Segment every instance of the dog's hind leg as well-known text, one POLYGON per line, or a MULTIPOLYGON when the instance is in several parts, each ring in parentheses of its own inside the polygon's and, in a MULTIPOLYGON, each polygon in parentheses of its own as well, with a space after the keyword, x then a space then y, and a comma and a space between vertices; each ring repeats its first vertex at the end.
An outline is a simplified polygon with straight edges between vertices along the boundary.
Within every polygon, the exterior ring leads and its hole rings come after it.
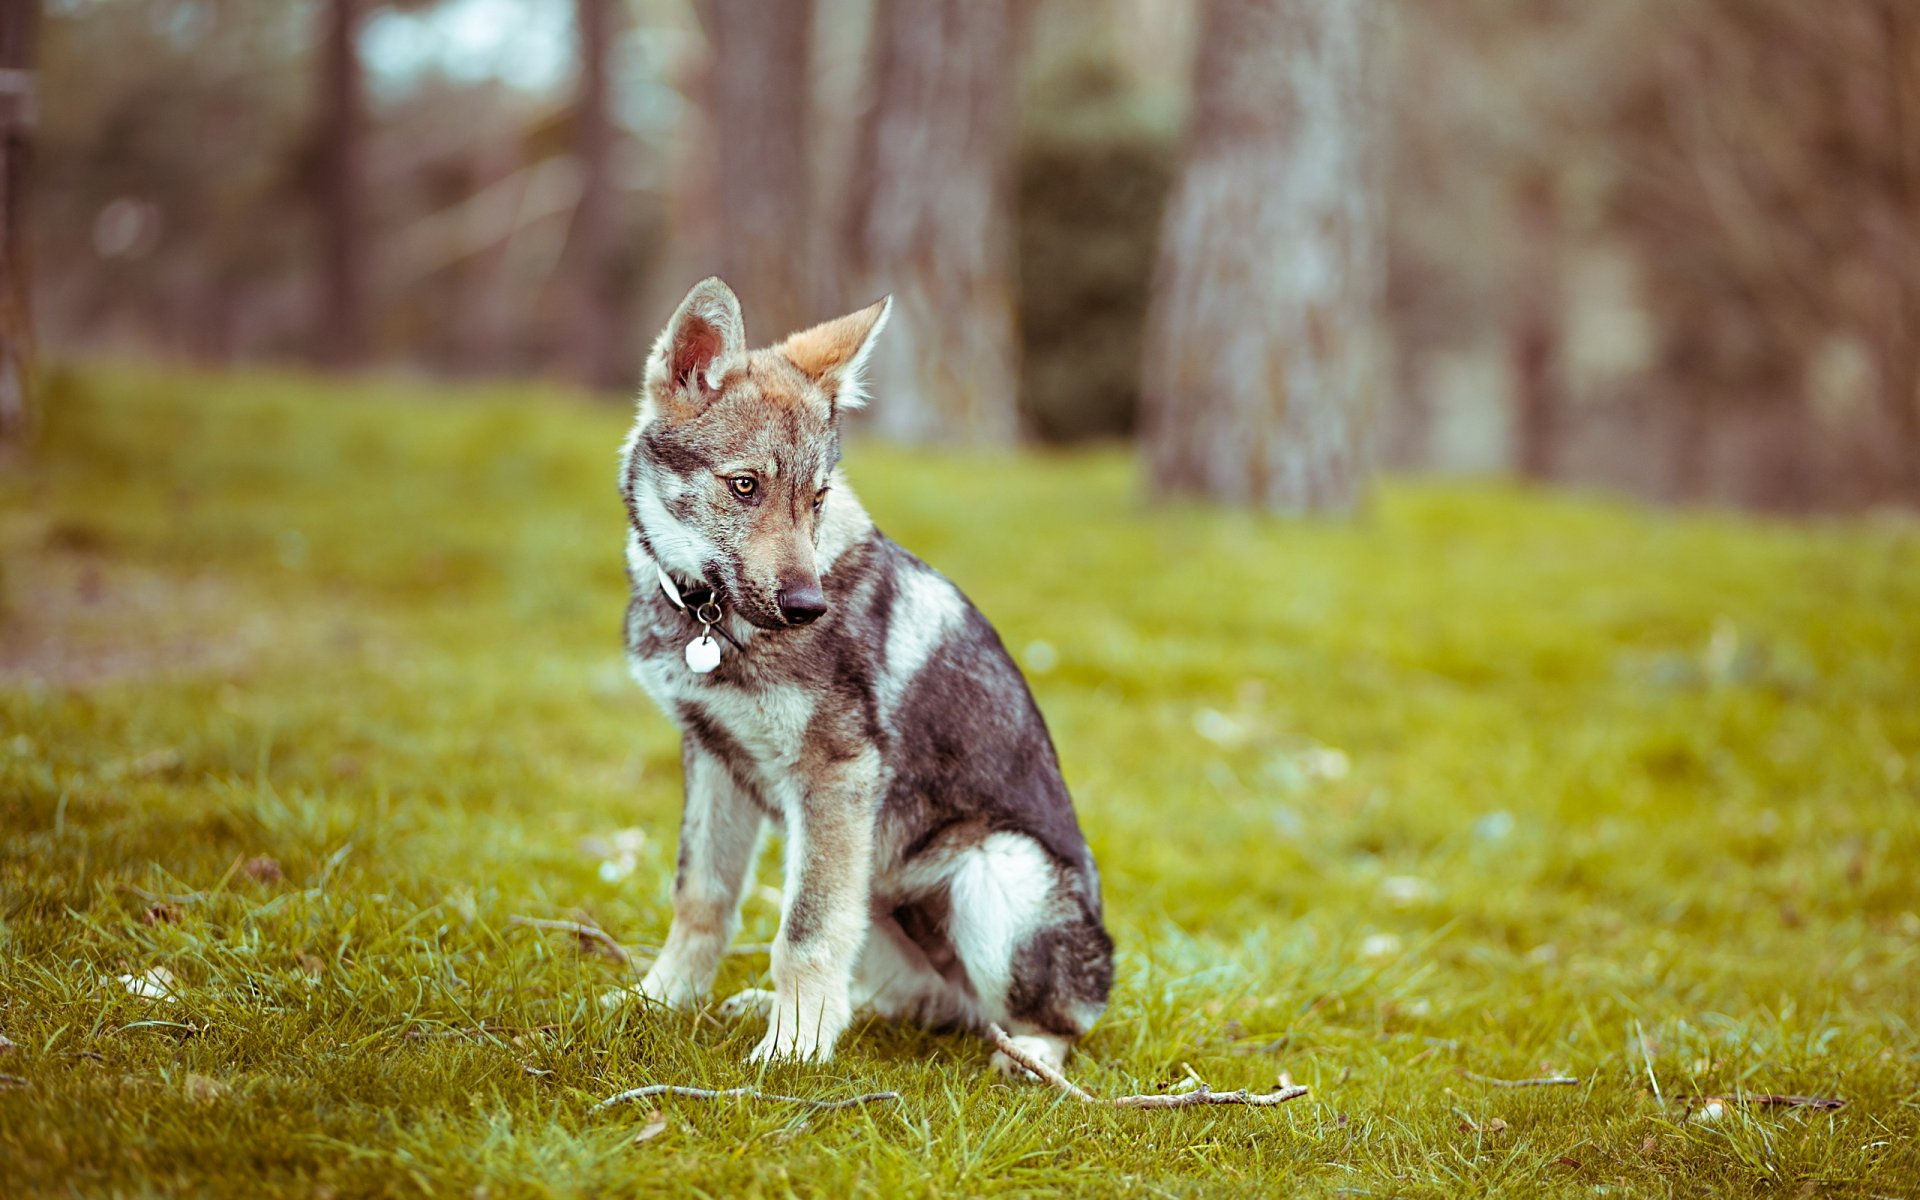
POLYGON ((958 963, 950 946, 938 946, 939 936, 915 905, 893 913, 876 912, 855 973, 853 989, 855 1007, 867 1009, 886 1019, 910 1021, 928 1028, 975 1023, 974 1003, 964 975, 955 970, 958 980, 942 971, 920 938, 936 939, 936 952, 955 969, 958 963), (903 917, 915 932, 903 927, 903 917))
MULTIPOLYGON (((1112 979, 1111 942, 1073 877, 1027 835, 1001 831, 955 857, 948 879, 951 908, 947 930, 977 996, 980 1019, 999 1022, 1023 1050, 1057 1068, 1063 1064, 1070 1045, 1088 1030, 1104 1009, 1112 979)), ((1002 1055, 995 1054, 994 1067, 1008 1074, 1028 1074, 1002 1055)))

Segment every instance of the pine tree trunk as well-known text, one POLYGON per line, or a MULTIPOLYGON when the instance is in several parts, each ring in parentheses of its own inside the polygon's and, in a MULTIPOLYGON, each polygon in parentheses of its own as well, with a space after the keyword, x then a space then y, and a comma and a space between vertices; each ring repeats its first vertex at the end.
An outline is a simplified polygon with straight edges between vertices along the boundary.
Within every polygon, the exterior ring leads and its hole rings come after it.
POLYGON ((36 92, 34 53, 39 13, 39 0, 3 0, 0 4, 0 445, 17 441, 26 433, 31 415, 34 337, 31 307, 31 282, 27 223, 36 92))
POLYGON ((812 0, 703 0, 698 11, 712 50, 706 80, 716 170, 711 200, 717 210, 715 268, 740 297, 752 339, 771 342, 824 316, 812 302, 817 238, 809 187, 810 39, 813 15, 812 0))
POLYGON ((1012 263, 1012 143, 1021 4, 1014 0, 891 0, 876 7, 871 105, 862 131, 851 192, 850 253, 856 265, 854 303, 892 292, 896 304, 887 331, 876 346, 871 372, 872 427, 883 436, 906 441, 1005 446, 1018 438, 1018 358, 1012 263))
POLYGON ((326 0, 322 15, 319 97, 319 147, 316 197, 320 230, 321 280, 319 358, 323 364, 340 370, 363 363, 367 349, 365 288, 366 270, 362 204, 363 144, 365 123, 363 73, 357 50, 364 0, 326 0))
POLYGON ((1166 219, 1148 329, 1143 388, 1145 451, 1153 488, 1161 495, 1193 495, 1291 513, 1346 510, 1356 503, 1369 467, 1368 442, 1382 360, 1380 312, 1384 283, 1384 238, 1376 155, 1378 117, 1370 65, 1374 5, 1366 0, 1210 0, 1203 19, 1187 162, 1166 219))
POLYGON ((576 0, 579 80, 573 115, 573 153, 580 177, 580 190, 567 240, 565 269, 564 342, 569 373, 576 382, 588 387, 613 386, 620 315, 615 265, 619 260, 613 237, 616 196, 612 175, 613 129, 608 65, 614 36, 614 0, 576 0))

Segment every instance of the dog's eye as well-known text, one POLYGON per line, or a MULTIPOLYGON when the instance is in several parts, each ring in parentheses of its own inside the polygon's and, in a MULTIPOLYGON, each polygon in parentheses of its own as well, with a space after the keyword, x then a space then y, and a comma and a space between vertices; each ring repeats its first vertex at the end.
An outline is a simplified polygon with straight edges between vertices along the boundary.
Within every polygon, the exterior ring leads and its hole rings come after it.
POLYGON ((827 496, 828 489, 823 487, 816 494, 813 501, 813 506, 816 511, 822 507, 827 496))
POLYGON ((743 498, 752 496, 757 489, 757 480, 750 476, 742 476, 734 477, 729 481, 732 491, 738 496, 743 498))

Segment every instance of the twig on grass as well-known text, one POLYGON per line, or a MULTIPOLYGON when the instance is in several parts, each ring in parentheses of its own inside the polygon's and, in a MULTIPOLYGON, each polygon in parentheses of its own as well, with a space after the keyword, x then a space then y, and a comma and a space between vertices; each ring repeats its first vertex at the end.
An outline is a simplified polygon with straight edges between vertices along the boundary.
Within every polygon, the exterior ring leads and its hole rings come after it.
POLYGON ((1691 1096, 1683 1098, 1689 1109, 1696 1105, 1704 1105, 1712 1103, 1767 1107, 1773 1106, 1810 1108, 1815 1110, 1832 1111, 1846 1107, 1847 1100, 1839 1098, 1776 1094, 1737 1094, 1720 1096, 1691 1096))
POLYGON ((530 1027, 493 1025, 484 1020, 472 1028, 452 1028, 436 1029, 410 1028, 402 1035, 409 1040, 466 1038, 472 1040, 481 1040, 497 1035, 512 1037, 521 1037, 531 1034, 544 1034, 561 1028, 560 1024, 546 1024, 530 1027))
POLYGON ((623 965, 631 966, 633 961, 630 952, 604 929, 590 923, 529 917, 520 915, 514 915, 509 918, 510 923, 543 930, 571 933, 584 943, 594 943, 601 947, 616 961, 623 965))
POLYGON ((1551 1076, 1522 1079, 1504 1079, 1486 1076, 1471 1072, 1462 1072, 1467 1079, 1496 1087, 1519 1088, 1549 1086, 1575 1086, 1582 1082, 1580 1078, 1569 1076, 1551 1076))
MULTIPOLYGON (((594 943, 622 965, 634 966, 633 953, 651 954, 658 952, 659 947, 641 944, 622 944, 606 931, 591 923, 530 917, 516 914, 509 917, 510 923, 527 927, 557 932, 571 933, 582 941, 594 943)), ((771 953, 772 943, 756 943, 732 946, 725 952, 730 956, 764 955, 771 953)))
POLYGON ((1243 1089, 1224 1093, 1211 1092, 1204 1084, 1192 1092, 1161 1095, 1132 1095, 1108 1098, 1097 1097, 1074 1084, 1052 1067, 1026 1052, 997 1023, 989 1023, 985 1031, 987 1039, 1009 1058, 1057 1089, 1084 1103, 1127 1109, 1165 1109, 1215 1105, 1275 1106, 1308 1094, 1309 1088, 1302 1086, 1290 1086, 1274 1092, 1262 1094, 1251 1093, 1243 1089))
POLYGON ((175 893, 154 892, 129 883, 121 883, 120 886, 144 899, 154 903, 188 904, 200 902, 206 898, 206 892, 175 893))
POLYGON ((818 1099, 766 1092, 756 1088, 706 1089, 680 1085, 653 1084, 618 1093, 597 1103, 590 1111, 597 1112, 623 1103, 665 1095, 702 1099, 746 1098, 805 1105, 820 1111, 840 1110, 875 1103, 900 1100, 899 1093, 891 1091, 871 1093, 840 1100, 818 1099))

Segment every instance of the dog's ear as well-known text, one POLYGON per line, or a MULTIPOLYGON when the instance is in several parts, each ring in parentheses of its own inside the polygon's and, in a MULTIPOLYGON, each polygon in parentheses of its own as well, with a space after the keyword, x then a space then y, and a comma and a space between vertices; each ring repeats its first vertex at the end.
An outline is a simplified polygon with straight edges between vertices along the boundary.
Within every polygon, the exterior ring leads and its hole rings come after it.
POLYGON ((644 387, 646 397, 671 412, 701 405, 717 394, 719 381, 733 362, 745 353, 745 337, 740 305, 733 291, 718 277, 709 277, 693 286, 655 342, 646 365, 644 387))
POLYGON ((864 371, 872 350, 889 317, 892 304, 890 295, 863 309, 789 336, 780 347, 782 354, 821 385, 835 408, 858 408, 866 402, 864 371))

